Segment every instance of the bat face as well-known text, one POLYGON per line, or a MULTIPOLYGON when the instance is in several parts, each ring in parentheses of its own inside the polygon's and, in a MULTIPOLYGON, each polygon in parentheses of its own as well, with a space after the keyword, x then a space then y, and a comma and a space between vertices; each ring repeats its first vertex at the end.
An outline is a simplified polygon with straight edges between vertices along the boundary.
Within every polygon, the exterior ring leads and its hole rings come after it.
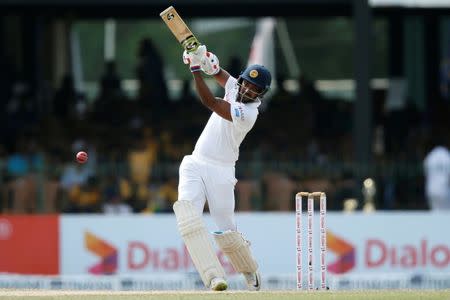
POLYGON ((181 17, 179 15, 173 6, 167 7, 167 9, 160 13, 160 16, 169 28, 173 34, 187 52, 191 52, 196 50, 200 44, 196 37, 192 33, 181 17))

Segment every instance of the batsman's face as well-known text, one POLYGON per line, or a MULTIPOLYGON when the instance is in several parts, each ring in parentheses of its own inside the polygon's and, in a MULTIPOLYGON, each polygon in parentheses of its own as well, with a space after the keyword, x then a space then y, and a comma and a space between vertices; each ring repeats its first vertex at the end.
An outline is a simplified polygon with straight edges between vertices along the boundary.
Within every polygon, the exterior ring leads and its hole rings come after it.
POLYGON ((253 84, 245 80, 243 80, 241 85, 239 86, 238 101, 238 102, 242 102, 244 103, 248 102, 255 101, 258 96, 259 96, 261 92, 260 88, 253 84))

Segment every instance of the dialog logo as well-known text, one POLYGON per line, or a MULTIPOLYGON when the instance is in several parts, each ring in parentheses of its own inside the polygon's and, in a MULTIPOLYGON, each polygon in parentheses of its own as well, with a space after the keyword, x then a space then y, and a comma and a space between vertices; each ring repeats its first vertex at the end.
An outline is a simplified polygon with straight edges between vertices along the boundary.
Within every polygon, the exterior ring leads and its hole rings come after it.
POLYGON ((331 263, 327 267, 329 272, 336 274, 342 274, 347 272, 354 268, 355 264, 356 256, 355 252, 355 247, 346 241, 339 237, 328 231, 327 232, 327 248, 337 255, 337 259, 331 263))
POLYGON ((98 264, 92 265, 88 270, 90 274, 101 275, 109 275, 117 273, 118 263, 118 252, 116 248, 107 242, 87 231, 86 231, 84 236, 84 240, 85 248, 94 255, 98 256, 100 260, 98 264))

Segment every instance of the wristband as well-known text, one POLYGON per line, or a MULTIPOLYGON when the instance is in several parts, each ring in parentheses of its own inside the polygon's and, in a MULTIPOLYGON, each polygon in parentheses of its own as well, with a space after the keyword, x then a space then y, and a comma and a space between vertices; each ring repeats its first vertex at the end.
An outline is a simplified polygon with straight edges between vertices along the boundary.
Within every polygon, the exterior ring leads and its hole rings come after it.
POLYGON ((201 69, 200 65, 195 65, 197 66, 191 66, 190 69, 192 73, 196 72, 201 71, 201 69))

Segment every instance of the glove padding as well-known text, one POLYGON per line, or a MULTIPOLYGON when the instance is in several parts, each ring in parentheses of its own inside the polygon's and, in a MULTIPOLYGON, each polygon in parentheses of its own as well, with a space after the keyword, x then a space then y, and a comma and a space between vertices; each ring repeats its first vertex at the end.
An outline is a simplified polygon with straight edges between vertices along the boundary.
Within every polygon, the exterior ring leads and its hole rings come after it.
POLYGON ((201 69, 201 58, 206 55, 207 49, 206 51, 206 46, 202 45, 201 45, 194 51, 189 53, 185 50, 184 49, 183 56, 183 63, 185 64, 189 64, 191 71, 191 72, 200 71, 201 69))
POLYGON ((216 55, 210 52, 206 52, 204 56, 201 59, 201 67, 204 73, 208 75, 215 75, 220 71, 219 60, 216 55))

